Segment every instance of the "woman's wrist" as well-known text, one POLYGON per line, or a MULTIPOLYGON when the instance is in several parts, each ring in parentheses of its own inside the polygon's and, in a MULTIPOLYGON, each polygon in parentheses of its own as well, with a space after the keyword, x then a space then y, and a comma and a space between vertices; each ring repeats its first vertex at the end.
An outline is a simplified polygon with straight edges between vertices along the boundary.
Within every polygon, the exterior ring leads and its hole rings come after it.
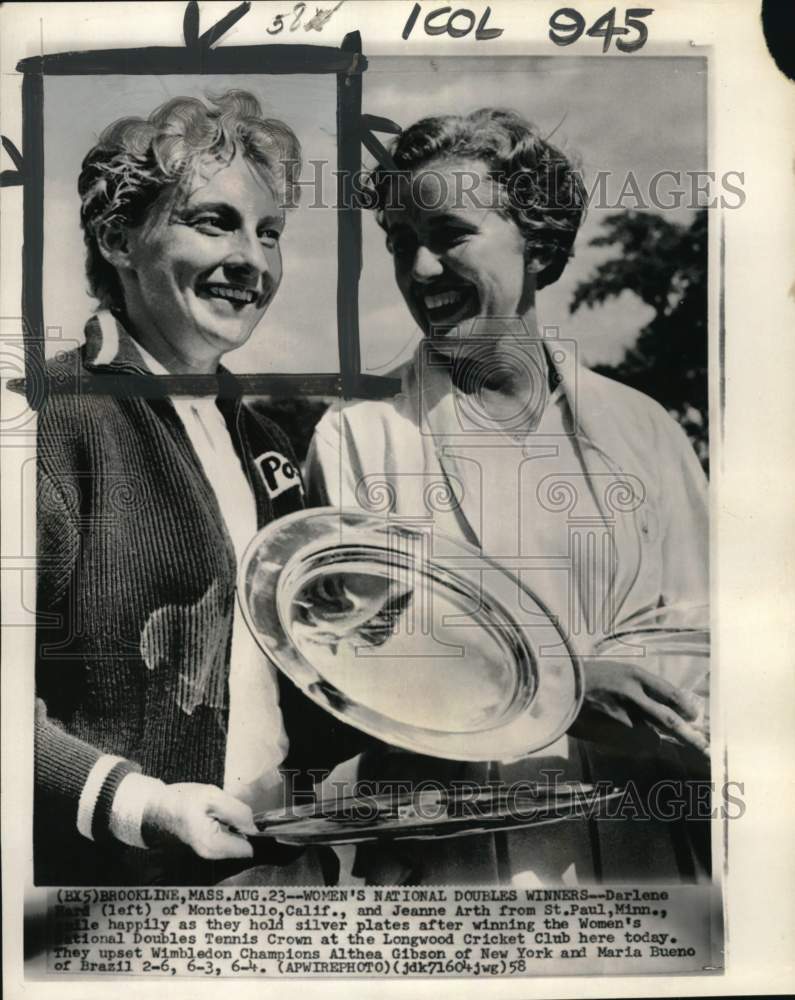
POLYGON ((111 809, 109 828, 115 838, 125 844, 142 849, 147 849, 151 845, 144 836, 144 818, 146 813, 152 809, 152 803, 158 800, 162 790, 166 787, 163 782, 156 778, 135 773, 130 773, 123 778, 116 791, 111 809))

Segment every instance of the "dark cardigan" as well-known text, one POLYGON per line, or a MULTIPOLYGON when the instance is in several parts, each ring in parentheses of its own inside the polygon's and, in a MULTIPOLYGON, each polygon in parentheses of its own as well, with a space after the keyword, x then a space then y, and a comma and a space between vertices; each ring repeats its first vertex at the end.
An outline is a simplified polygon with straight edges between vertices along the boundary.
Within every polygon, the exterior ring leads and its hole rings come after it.
MULTIPOLYGON (((122 778, 133 768, 168 782, 222 783, 227 733, 229 660, 237 562, 216 499, 172 403, 154 389, 149 399, 80 392, 80 373, 92 369, 90 329, 87 346, 48 364, 49 379, 75 387, 73 392, 50 394, 38 417, 38 541, 34 865, 37 884, 125 884, 143 881, 212 882, 229 868, 200 862, 185 851, 161 854, 124 847, 109 835, 108 823, 113 796, 122 778), (94 764, 105 752, 125 758, 105 779, 93 817, 93 842, 80 835, 75 824, 81 791, 94 764)), ((256 458, 272 451, 297 469, 290 445, 281 430, 228 391, 232 377, 224 373, 225 397, 218 402, 255 494, 258 526, 303 506, 300 478, 272 499, 256 458)), ((359 751, 363 738, 315 706, 280 674, 281 705, 290 746, 285 768, 326 770, 359 751)), ((119 374, 140 367, 129 356, 104 367, 119 374)))

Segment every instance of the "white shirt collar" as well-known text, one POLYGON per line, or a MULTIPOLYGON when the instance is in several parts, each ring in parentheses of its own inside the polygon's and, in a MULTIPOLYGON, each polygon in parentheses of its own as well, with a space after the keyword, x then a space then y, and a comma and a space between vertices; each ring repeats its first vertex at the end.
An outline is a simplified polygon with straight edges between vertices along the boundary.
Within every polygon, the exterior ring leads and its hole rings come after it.
POLYGON ((152 374, 159 375, 167 375, 172 374, 149 352, 148 352, 140 342, 136 340, 136 345, 145 364, 152 374))

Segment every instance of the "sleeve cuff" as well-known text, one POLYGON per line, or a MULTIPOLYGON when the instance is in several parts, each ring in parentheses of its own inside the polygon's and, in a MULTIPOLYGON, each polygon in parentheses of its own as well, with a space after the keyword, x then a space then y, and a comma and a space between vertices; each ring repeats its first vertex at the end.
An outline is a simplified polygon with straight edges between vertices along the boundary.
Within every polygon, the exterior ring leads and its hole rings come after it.
POLYGON ((159 790, 164 785, 159 779, 132 772, 126 774, 117 786, 110 810, 109 827, 111 834, 126 845, 147 850, 149 845, 144 841, 142 834, 142 823, 144 810, 155 789, 159 790))
POLYGON ((90 771, 80 794, 77 811, 77 828, 80 834, 90 840, 95 840, 107 832, 111 805, 117 789, 124 777, 135 770, 135 766, 129 761, 121 757, 105 754, 98 759, 90 771))

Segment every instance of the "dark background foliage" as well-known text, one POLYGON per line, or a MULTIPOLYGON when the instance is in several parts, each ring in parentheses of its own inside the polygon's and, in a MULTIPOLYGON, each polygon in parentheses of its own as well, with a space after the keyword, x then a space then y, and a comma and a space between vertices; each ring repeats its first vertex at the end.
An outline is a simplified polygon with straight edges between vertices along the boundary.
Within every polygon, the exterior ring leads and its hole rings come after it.
POLYGON ((653 317, 640 331, 637 340, 617 365, 594 365, 594 370, 646 393, 662 404, 682 424, 705 470, 708 466, 707 292, 707 210, 700 209, 690 225, 677 224, 655 214, 630 211, 606 216, 602 234, 592 239, 591 245, 615 247, 616 253, 597 267, 591 275, 577 286, 569 309, 573 313, 584 306, 593 308, 627 290, 635 294, 655 311, 653 317))

